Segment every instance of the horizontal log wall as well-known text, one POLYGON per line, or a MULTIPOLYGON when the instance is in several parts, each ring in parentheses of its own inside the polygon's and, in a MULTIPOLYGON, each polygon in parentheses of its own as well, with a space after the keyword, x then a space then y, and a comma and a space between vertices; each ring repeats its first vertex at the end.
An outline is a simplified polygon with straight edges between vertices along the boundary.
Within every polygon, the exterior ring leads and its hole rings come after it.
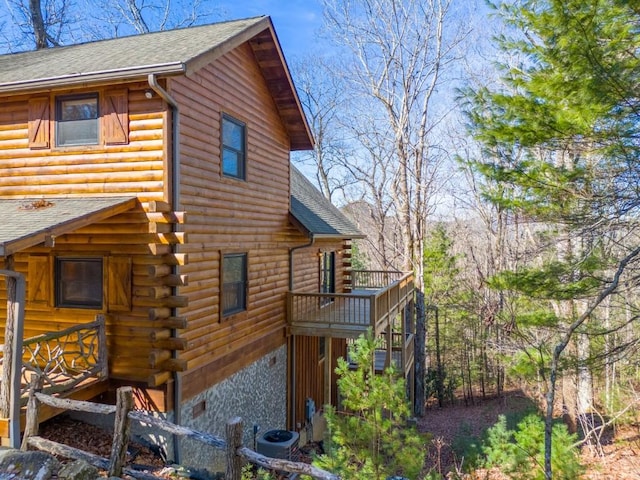
POLYGON ((188 343, 188 348, 180 353, 180 358, 186 360, 188 369, 183 376, 183 397, 187 399, 247 366, 285 343, 285 293, 288 287, 288 248, 306 240, 289 224, 289 139, 249 46, 245 44, 220 58, 188 78, 178 77, 169 84, 171 93, 180 105, 181 125, 181 208, 189 213, 189 221, 184 227, 189 239, 179 250, 189 255, 189 263, 180 268, 180 273, 189 275, 189 285, 179 290, 190 299, 188 307, 180 308, 179 315, 189 318, 188 328, 181 333, 188 343), (246 311, 223 319, 220 310, 220 266, 222 253, 248 254, 248 306, 246 311), (246 123, 247 156, 246 181, 228 178, 221 174, 220 128, 222 112, 246 123))
MULTIPOLYGON (((41 246, 28 249, 14 256, 14 268, 27 276, 27 290, 33 279, 29 279, 29 263, 34 256, 49 258, 42 263, 52 276, 55 255, 102 256, 104 260, 104 309, 55 308, 53 281, 39 295, 38 301, 27 301, 25 316, 25 336, 31 336, 91 321, 101 312, 106 315, 109 369, 111 378, 151 385, 167 378, 166 369, 181 369, 179 364, 168 365, 162 362, 171 358, 171 349, 186 347, 171 338, 171 328, 184 326, 184 319, 171 319, 166 315, 150 315, 150 311, 163 311, 176 302, 182 304, 181 299, 165 295, 168 285, 180 284, 181 279, 163 277, 154 273, 153 268, 166 268, 167 263, 182 263, 184 259, 172 257, 170 243, 184 241, 184 237, 172 235, 172 224, 185 222, 184 214, 171 212, 167 202, 166 164, 169 132, 166 107, 157 95, 150 99, 145 97, 146 82, 118 85, 119 90, 126 91, 128 118, 128 143, 110 146, 101 138, 100 145, 89 146, 55 147, 55 115, 51 114, 49 147, 43 148, 29 148, 29 97, 48 97, 51 111, 55 113, 55 96, 73 93, 98 92, 101 97, 110 87, 58 91, 0 98, 0 198, 47 197, 83 197, 113 195, 137 196, 141 203, 136 209, 57 237, 53 248, 41 246), (130 274, 130 305, 110 312, 107 303, 109 288, 108 261, 114 256, 125 259, 128 272, 118 274, 130 274)), ((6 294, 3 282, 0 291, 0 302, 5 302, 6 294)), ((7 312, 0 308, 0 321, 4 324, 7 312)))
MULTIPOLYGON (((171 328, 185 326, 185 320, 177 318, 150 319, 150 309, 164 309, 172 301, 171 297, 157 296, 155 292, 167 288, 162 277, 155 277, 149 268, 164 265, 162 256, 153 255, 147 243, 136 243, 131 239, 142 238, 143 242, 154 235, 140 233, 145 229, 149 230, 148 215, 141 209, 134 212, 129 212, 81 229, 76 232, 58 237, 53 248, 39 247, 31 248, 14 256, 14 269, 26 275, 28 292, 30 287, 29 262, 34 255, 49 257, 48 269, 53 277, 53 259, 57 256, 101 256, 105 259, 103 276, 106 296, 110 287, 107 268, 110 257, 131 258, 131 307, 125 311, 110 311, 106 304, 102 310, 74 308, 54 308, 53 281, 45 295, 46 301, 27 301, 25 315, 25 336, 29 337, 51 331, 58 331, 73 325, 93 321, 98 312, 106 315, 109 370, 111 378, 146 383, 167 366, 157 359, 170 360, 172 349, 185 348, 180 339, 171 339, 171 328)), ((0 301, 3 305, 6 300, 6 292, 2 281, 0 301)), ((4 324, 7 309, 0 309, 0 321, 4 324)), ((180 369, 180 365, 174 365, 171 369, 180 369)), ((3 327, 0 331, 0 339, 4 331, 3 327)))
POLYGON ((312 246, 296 250, 293 257, 294 269, 294 278, 293 291, 305 293, 318 293, 320 290, 320 264, 322 252, 336 252, 335 265, 336 270, 335 275, 336 293, 345 293, 344 270, 350 262, 345 258, 347 254, 343 248, 343 244, 341 240, 319 240, 314 242, 312 246))
POLYGON ((29 107, 27 95, 6 97, 0 97, 0 198, 40 197, 44 195, 79 196, 102 194, 118 195, 123 194, 137 195, 143 200, 164 200, 164 187, 165 127, 163 103, 157 96, 151 99, 145 98, 145 82, 122 86, 128 89, 129 140, 127 144, 62 147, 55 147, 55 95, 98 92, 102 96, 106 89, 101 87, 81 90, 63 90, 37 95, 48 97, 50 102, 50 148, 30 148, 28 126, 29 107))

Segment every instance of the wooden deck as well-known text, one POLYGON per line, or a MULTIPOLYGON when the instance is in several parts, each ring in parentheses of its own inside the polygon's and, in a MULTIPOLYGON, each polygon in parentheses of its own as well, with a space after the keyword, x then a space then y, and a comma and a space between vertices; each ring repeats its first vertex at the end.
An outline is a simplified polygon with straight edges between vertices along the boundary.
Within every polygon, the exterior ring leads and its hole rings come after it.
POLYGON ((320 336, 336 338, 355 338, 364 333, 369 329, 377 336, 383 333, 399 319, 396 319, 413 300, 414 286, 413 275, 408 273, 384 287, 378 288, 355 283, 353 292, 346 294, 333 294, 288 292, 287 299, 289 333, 293 335, 320 336))

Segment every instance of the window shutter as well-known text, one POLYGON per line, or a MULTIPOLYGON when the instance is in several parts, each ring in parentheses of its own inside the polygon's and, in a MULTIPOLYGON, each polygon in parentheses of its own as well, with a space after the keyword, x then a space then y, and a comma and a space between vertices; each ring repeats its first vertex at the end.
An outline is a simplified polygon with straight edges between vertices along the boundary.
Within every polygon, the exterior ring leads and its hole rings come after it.
POLYGON ((49 132, 50 128, 50 102, 48 97, 37 97, 29 100, 28 124, 29 148, 35 149, 40 148, 49 148, 50 140, 50 136, 49 132))
POLYGON ((130 257, 118 256, 112 256, 108 258, 108 290, 107 294, 108 304, 108 310, 111 312, 122 312, 131 310, 132 286, 132 262, 130 257))
POLYGON ((35 303, 49 304, 52 294, 52 274, 50 257, 43 255, 30 255, 28 262, 28 278, 27 301, 35 303))
POLYGON ((104 133, 105 143, 109 145, 126 144, 129 142, 128 96, 128 90, 123 89, 111 90, 105 92, 103 110, 104 133))

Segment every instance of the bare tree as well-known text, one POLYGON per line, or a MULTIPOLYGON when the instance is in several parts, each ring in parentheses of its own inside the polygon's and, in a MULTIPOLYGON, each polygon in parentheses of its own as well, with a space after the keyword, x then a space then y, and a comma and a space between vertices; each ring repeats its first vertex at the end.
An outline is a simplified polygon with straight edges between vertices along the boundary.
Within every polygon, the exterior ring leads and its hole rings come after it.
POLYGON ((109 38, 186 27, 204 23, 212 18, 216 10, 212 8, 205 8, 202 0, 187 1, 183 0, 82 0, 87 2, 86 8, 90 11, 95 12, 91 23, 86 29, 85 33, 91 40, 109 38))
POLYGON ((331 58, 318 52, 309 55, 317 60, 310 62, 308 57, 296 59, 291 63, 293 75, 296 81, 297 90, 315 140, 314 150, 307 152, 299 152, 294 159, 300 163, 313 165, 316 173, 316 182, 324 196, 333 201, 334 192, 344 189, 352 181, 344 168, 351 154, 350 148, 343 139, 342 120, 339 116, 344 113, 342 109, 346 99, 346 94, 342 79, 338 72, 338 65, 331 58))
POLYGON ((109 38, 133 34, 138 34, 192 26, 198 24, 204 23, 213 16, 215 9, 205 8, 202 0, 189 1, 180 0, 85 0, 90 11, 97 11, 88 32, 92 39, 109 38))
POLYGON ((460 39, 457 29, 445 30, 454 25, 450 14, 451 0, 407 0, 403 1, 363 0, 348 2, 326 0, 324 12, 327 25, 336 43, 349 51, 351 62, 342 69, 348 80, 352 111, 357 111, 362 120, 352 138, 370 154, 375 151, 382 156, 362 158, 361 173, 373 170, 366 165, 376 164, 385 170, 385 193, 390 196, 402 240, 403 267, 415 271, 419 283, 422 277, 422 245, 440 160, 433 147, 436 142, 431 136, 441 117, 435 114, 433 105, 446 68, 455 59, 454 50, 460 39))
POLYGON ((214 17, 215 8, 205 8, 202 0, 189 1, 184 0, 17 0, 3 0, 6 7, 5 11, 0 10, 0 51, 13 52, 72 44, 81 42, 183 27, 204 23, 214 17))
POLYGON ((14 28, 3 28, 3 35, 6 45, 6 50, 15 51, 34 48, 41 49, 61 45, 61 39, 70 34, 74 24, 72 13, 74 6, 72 0, 4 0, 7 16, 10 23, 14 28))

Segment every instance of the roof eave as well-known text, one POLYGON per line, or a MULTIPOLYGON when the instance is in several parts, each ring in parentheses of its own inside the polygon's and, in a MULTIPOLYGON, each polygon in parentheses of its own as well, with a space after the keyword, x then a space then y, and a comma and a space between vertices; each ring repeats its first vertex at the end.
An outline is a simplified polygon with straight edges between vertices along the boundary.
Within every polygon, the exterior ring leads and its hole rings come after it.
POLYGON ((25 249, 45 242, 48 237, 57 237, 86 226, 127 211, 135 207, 137 203, 137 197, 124 197, 117 204, 97 209, 93 212, 70 219, 59 223, 52 227, 43 229, 10 241, 0 242, 0 256, 5 257, 21 251, 25 249))
POLYGON ((166 76, 184 74, 186 69, 185 64, 181 62, 170 63, 120 69, 107 70, 88 73, 81 73, 56 77, 36 79, 25 81, 4 83, 0 85, 0 93, 17 92, 33 90, 38 90, 66 86, 75 86, 81 84, 90 84, 99 83, 117 80, 132 80, 138 78, 145 78, 152 73, 166 76))
POLYGON ((319 239, 342 239, 340 240, 349 239, 362 239, 366 238, 366 236, 362 234, 313 234, 314 238, 319 239))
POLYGON ((365 239, 366 235, 359 233, 350 234, 330 233, 317 233, 308 228, 304 223, 297 218, 294 213, 290 211, 289 214, 289 218, 292 224, 302 233, 309 238, 320 239, 338 239, 342 240, 347 239, 365 239))
MULTIPOLYGON (((279 74, 285 81, 287 94, 291 103, 289 101, 282 103, 281 95, 282 91, 274 87, 273 83, 273 79, 265 74, 265 79, 272 93, 273 98, 284 121, 288 131, 290 139, 290 151, 310 150, 314 148, 314 138, 292 78, 290 72, 286 59, 283 52, 276 32, 270 17, 266 17, 265 22, 266 26, 262 31, 268 31, 270 37, 274 44, 277 58, 279 59, 282 68, 279 74), (292 122, 296 124, 296 128, 291 128, 292 122)), ((253 38, 251 42, 257 60, 264 73, 267 69, 258 54, 256 40, 259 44, 262 39, 257 33, 253 38)))
POLYGON ((185 73, 187 77, 211 62, 229 52, 240 45, 250 40, 259 33, 269 27, 270 24, 269 17, 263 16, 259 21, 247 28, 231 36, 220 44, 194 57, 187 60, 185 66, 185 73))
POLYGON ((293 226, 298 229, 301 233, 309 238, 313 238, 313 232, 312 232, 295 216, 293 212, 289 211, 289 219, 293 226))

